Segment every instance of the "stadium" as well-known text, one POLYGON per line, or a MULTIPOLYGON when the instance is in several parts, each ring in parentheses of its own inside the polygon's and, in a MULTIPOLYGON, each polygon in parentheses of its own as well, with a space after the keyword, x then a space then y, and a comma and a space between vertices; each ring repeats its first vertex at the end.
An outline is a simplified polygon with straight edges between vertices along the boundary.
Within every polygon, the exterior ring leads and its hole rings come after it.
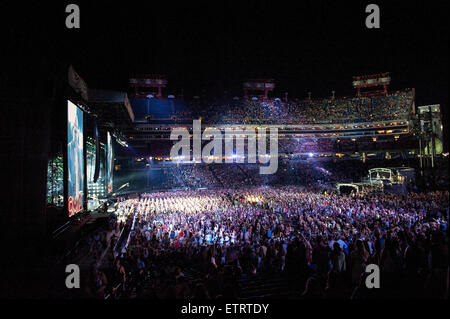
MULTIPOLYGON (((233 24, 252 29, 238 19, 223 30, 213 22, 221 53, 181 41, 180 26, 169 32, 171 23, 162 18, 152 25, 157 31, 170 33, 174 38, 160 42, 158 36, 144 46, 139 31, 150 27, 138 16, 126 22, 133 31, 115 30, 104 40, 94 36, 84 44, 78 34, 56 45, 45 37, 47 62, 42 62, 39 85, 33 97, 27 98, 17 83, 5 77, 2 103, 14 116, 14 121, 4 120, 5 148, 13 151, 2 156, 10 162, 7 179, 19 178, 5 195, 16 214, 4 214, 4 225, 20 224, 20 230, 5 226, 5 235, 25 249, 5 248, 16 257, 4 261, 6 268, 19 274, 7 279, 9 297, 115 300, 233 300, 243 305, 253 300, 368 299, 448 299, 449 277, 448 252, 449 185, 448 148, 448 95, 434 93, 444 86, 428 87, 433 70, 425 66, 417 72, 403 68, 405 58, 420 65, 420 59, 397 39, 391 40, 405 56, 377 60, 382 49, 372 54, 374 66, 361 55, 367 47, 356 48, 353 56, 350 35, 338 39, 348 44, 340 65, 336 67, 331 52, 320 55, 323 71, 311 66, 315 53, 286 53, 278 46, 265 56, 249 54, 250 67, 240 72, 237 61, 246 54, 245 47, 235 55, 229 51, 238 36, 233 24), (285 58, 296 68, 295 59, 302 59, 303 74, 274 67, 285 58), (162 53, 153 57, 156 62, 145 62, 157 42, 162 53), (34 288, 23 288, 30 276, 41 283, 34 288), (131 36, 129 47, 117 48, 118 40, 131 36), (20 162, 12 159, 11 153, 22 155, 20 162), (199 59, 206 49, 211 58, 199 59), (72 50, 75 44, 89 49, 72 50), (20 99, 11 96, 14 92, 23 94, 20 99)), ((365 29, 351 34, 365 43, 382 45, 383 37, 368 35, 365 29)), ((325 16, 329 5, 321 1, 318 7, 310 3, 301 8, 325 16)), ((271 24, 255 18, 255 22, 269 29, 248 34, 270 37, 271 24)), ((445 50, 435 58, 449 66, 445 50)), ((324 45, 320 37, 310 37, 317 47, 324 45)), ((194 23, 192 34, 206 26, 194 23)), ((176 12, 178 24, 185 13, 176 12)), ((100 21, 94 25, 102 30, 100 21)))
MULTIPOLYGON (((325 286, 323 295, 364 297, 364 266, 370 264, 383 264, 390 270, 383 276, 395 286, 411 282, 413 277, 396 278, 401 269, 389 268, 399 246, 409 243, 418 249, 429 233, 444 241, 439 233, 446 230, 447 196, 448 179, 441 179, 449 172, 445 154, 437 146, 442 139, 442 131, 426 132, 426 127, 442 127, 439 105, 416 107, 414 88, 389 92, 390 75, 384 73, 354 77, 355 96, 296 99, 271 98, 262 88, 274 88, 276 82, 271 79, 246 80, 243 84, 243 96, 211 102, 200 98, 182 99, 156 92, 158 83, 169 84, 161 75, 147 75, 129 79, 131 93, 95 90, 89 93, 89 113, 99 112, 115 99, 121 112, 114 126, 123 128, 109 131, 99 120, 94 126, 87 118, 84 122, 97 133, 87 137, 87 206, 107 212, 109 223, 94 232, 89 242, 81 241, 72 258, 94 261, 96 269, 112 280, 101 293, 105 298, 188 298, 193 289, 196 298, 217 297, 250 299, 271 298, 319 298, 318 291, 298 290, 306 285, 329 285, 332 279, 334 287, 325 286), (258 159, 276 156, 277 170, 271 174, 261 174, 259 162, 250 159, 249 150, 252 140, 256 143, 255 131, 258 138, 258 159), (274 143, 264 127, 277 127, 278 150, 274 156, 264 145, 262 155, 259 151, 261 135, 265 133, 263 145, 274 143), (191 138, 185 143, 187 152, 172 153, 175 142, 172 132, 178 128, 191 138), (175 277, 172 290, 164 291, 158 279, 171 268, 175 277), (195 133, 195 120, 203 122, 205 129, 195 133), (106 143, 102 148, 100 127, 106 132, 106 143), (208 149, 214 134, 221 142, 208 149), (424 212, 422 205, 436 203, 431 211, 424 212), (435 191, 425 195, 419 190, 431 186, 435 191), (230 146, 222 153, 222 135, 230 146), (201 150, 199 157, 194 154, 196 141, 201 150), (247 93, 248 87, 253 88, 254 96, 247 93), (419 230, 421 235, 406 235, 419 230), (224 279, 229 285, 218 285, 224 279)), ((61 158, 49 164, 48 187, 48 203, 57 204, 65 180, 49 173, 63 169, 61 158)), ((412 267, 425 267, 419 250, 405 260, 414 259, 412 267)), ((431 291, 423 290, 423 294, 440 293, 434 285, 431 291)), ((398 292, 392 289, 392 298, 398 292)))

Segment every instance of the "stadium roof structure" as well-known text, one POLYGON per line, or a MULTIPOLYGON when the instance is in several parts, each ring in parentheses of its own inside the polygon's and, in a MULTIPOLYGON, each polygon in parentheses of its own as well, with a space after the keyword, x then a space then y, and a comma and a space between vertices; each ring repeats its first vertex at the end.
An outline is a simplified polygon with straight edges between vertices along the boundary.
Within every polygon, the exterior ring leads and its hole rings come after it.
POLYGON ((130 104, 127 93, 118 91, 109 90, 89 89, 89 98, 88 102, 89 106, 93 109, 98 116, 106 122, 111 122, 118 126, 125 120, 129 123, 134 122, 135 116, 130 104))

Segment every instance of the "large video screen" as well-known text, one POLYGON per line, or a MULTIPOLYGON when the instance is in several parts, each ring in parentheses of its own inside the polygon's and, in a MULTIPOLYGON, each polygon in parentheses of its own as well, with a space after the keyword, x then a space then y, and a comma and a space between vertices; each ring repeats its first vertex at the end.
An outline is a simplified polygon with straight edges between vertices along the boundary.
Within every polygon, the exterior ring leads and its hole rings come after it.
POLYGON ((68 174, 68 207, 69 217, 74 215, 83 209, 84 181, 84 163, 83 158, 84 154, 83 143, 83 111, 70 101, 68 101, 68 142, 67 146, 68 174))
POLYGON ((113 147, 112 138, 110 132, 107 132, 107 166, 106 164, 107 172, 106 170, 107 178, 107 193, 111 193, 113 190, 113 147))

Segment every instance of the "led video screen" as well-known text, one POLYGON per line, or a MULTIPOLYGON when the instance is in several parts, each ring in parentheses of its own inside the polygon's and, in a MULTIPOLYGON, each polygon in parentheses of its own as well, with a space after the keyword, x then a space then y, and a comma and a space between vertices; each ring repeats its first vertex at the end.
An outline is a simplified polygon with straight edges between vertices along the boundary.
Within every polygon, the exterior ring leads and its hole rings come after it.
POLYGON ((107 132, 107 173, 106 171, 107 177, 107 193, 111 193, 113 190, 113 147, 112 138, 110 132, 107 132))
POLYGON ((84 163, 83 158, 84 154, 83 143, 83 111, 70 101, 68 101, 68 130, 67 157, 68 179, 68 206, 69 218, 83 209, 84 183, 84 163))

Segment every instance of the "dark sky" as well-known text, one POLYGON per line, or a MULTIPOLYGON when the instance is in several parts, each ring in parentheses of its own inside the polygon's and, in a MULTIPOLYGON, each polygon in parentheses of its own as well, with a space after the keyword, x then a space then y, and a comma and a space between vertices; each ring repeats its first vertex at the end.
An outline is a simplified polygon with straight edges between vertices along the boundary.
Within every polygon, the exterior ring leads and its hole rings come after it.
POLYGON ((226 89, 231 94, 240 94, 243 78, 268 77, 276 79, 277 87, 275 94, 280 96, 288 90, 290 96, 304 97, 310 90, 315 97, 328 96, 333 88, 338 96, 354 94, 351 84, 353 75, 387 72, 391 73, 392 89, 416 87, 417 105, 440 103, 444 109, 448 109, 448 58, 449 54, 448 17, 448 1, 325 1, 321 0, 299 1, 160 1, 128 1, 67 1, 45 6, 40 2, 12 6, 14 1, 2 1, 2 13, 12 19, 2 29, 10 33, 5 46, 18 46, 22 58, 31 52, 37 58, 71 63, 91 88, 127 90, 128 76, 133 73, 161 73, 167 75, 169 82, 168 93, 178 94, 183 87, 185 96, 199 95, 204 88, 210 95, 221 96, 226 89), (78 3, 81 10, 81 30, 65 29, 65 6, 70 3, 78 3), (365 6, 370 3, 379 4, 381 11, 381 30, 367 29, 365 25, 365 6))

